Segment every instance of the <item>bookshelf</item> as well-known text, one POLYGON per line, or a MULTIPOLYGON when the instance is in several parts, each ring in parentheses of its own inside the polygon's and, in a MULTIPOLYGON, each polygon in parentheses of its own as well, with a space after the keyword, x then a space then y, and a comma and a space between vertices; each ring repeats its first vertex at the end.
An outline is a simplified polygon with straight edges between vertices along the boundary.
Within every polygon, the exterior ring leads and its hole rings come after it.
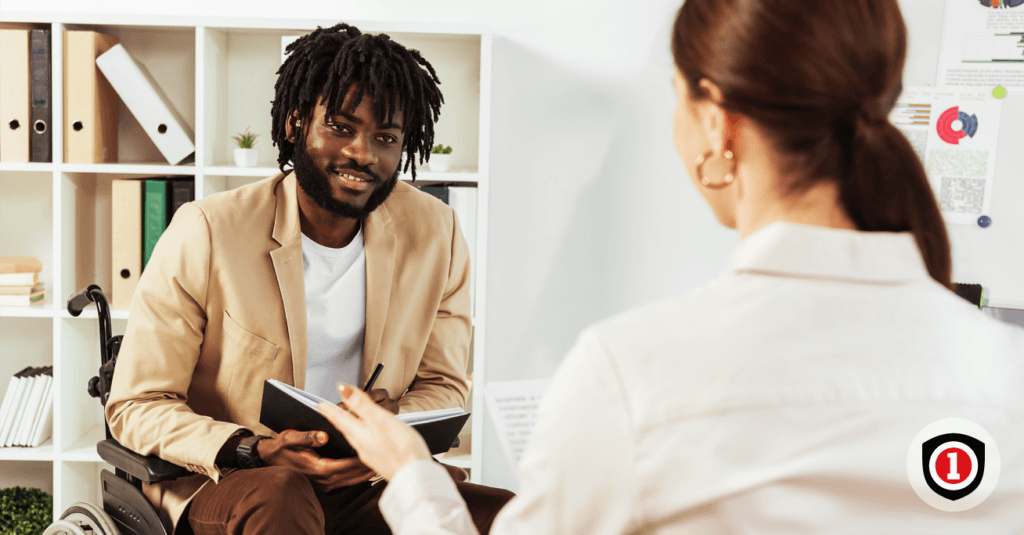
MULTIPOLYGON (((0 306, 0 399, 12 374, 29 364, 54 366, 54 429, 52 438, 38 448, 0 448, 0 488, 18 485, 41 488, 53 494, 55 516, 77 501, 101 502, 99 472, 108 467, 96 454, 95 445, 103 436, 102 409, 97 399, 89 397, 85 387, 99 367, 98 329, 94 307, 73 319, 63 307, 70 294, 94 282, 108 292, 111 285, 111 181, 116 178, 177 175, 195 177, 197 199, 244 185, 276 173, 276 148, 270 144, 270 103, 281 57, 281 38, 334 24, 337 20, 270 20, 245 18, 155 17, 121 15, 4 13, 1 22, 24 24, 52 30, 53 163, 0 163, 0 255, 34 255, 42 261, 48 303, 30 308, 0 306), (195 133, 196 162, 178 166, 168 165, 122 102, 119 106, 119 164, 63 164, 63 104, 62 31, 92 30, 117 36, 126 49, 147 68, 195 133), (230 136, 247 128, 258 134, 259 166, 241 169, 232 165, 230 136)), ((446 101, 436 131, 436 141, 455 147, 451 172, 418 171, 417 183, 444 183, 476 187, 475 293, 470 369, 475 377, 483 377, 486 294, 488 167, 492 37, 477 26, 349 21, 365 32, 390 34, 396 41, 420 50, 438 71, 446 101)), ((467 409, 474 413, 462 438, 470 440, 444 461, 470 470, 472 481, 481 482, 483 398, 471 394, 467 409)), ((114 334, 125 332, 128 310, 112 310, 114 334)))

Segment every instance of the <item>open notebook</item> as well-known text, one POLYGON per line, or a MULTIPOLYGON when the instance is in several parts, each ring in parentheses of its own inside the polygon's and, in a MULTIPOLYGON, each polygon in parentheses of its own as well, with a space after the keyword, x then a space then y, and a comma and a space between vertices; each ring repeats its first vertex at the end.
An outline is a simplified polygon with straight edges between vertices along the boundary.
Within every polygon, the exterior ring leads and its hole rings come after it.
MULTIPOLYGON (((319 430, 327 433, 329 437, 328 443, 317 450, 322 457, 341 458, 356 456, 355 452, 347 442, 342 434, 330 424, 317 408, 318 402, 334 403, 277 380, 272 379, 265 381, 261 408, 260 423, 277 432, 289 429, 301 431, 319 430)), ((469 416, 461 407, 399 414, 397 418, 417 430, 423 437, 432 455, 448 452, 469 416)))

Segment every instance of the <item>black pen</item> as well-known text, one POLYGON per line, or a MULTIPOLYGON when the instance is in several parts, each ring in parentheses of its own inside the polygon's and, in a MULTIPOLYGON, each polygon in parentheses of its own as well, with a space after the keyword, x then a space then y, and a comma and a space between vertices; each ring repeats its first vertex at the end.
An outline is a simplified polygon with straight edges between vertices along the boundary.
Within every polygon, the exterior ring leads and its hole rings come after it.
POLYGON ((378 363, 363 390, 364 392, 368 392, 373 386, 383 368, 383 363, 378 363))

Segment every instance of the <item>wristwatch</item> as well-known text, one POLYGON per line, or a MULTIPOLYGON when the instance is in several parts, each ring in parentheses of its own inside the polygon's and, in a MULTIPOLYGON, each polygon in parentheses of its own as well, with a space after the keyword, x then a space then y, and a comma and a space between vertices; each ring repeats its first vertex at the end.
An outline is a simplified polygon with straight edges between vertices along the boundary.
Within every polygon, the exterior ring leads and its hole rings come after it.
POLYGON ((265 466, 259 456, 257 445, 259 441, 271 437, 260 435, 255 435, 244 438, 236 449, 236 457, 238 465, 244 469, 250 469, 265 466))

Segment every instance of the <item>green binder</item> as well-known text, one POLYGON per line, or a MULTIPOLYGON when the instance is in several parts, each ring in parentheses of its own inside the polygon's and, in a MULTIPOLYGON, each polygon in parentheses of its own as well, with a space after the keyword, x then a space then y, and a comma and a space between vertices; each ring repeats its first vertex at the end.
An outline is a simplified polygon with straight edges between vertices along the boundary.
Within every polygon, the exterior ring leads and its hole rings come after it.
POLYGON ((144 270, 160 237, 165 229, 167 224, 168 201, 169 195, 169 182, 165 180, 145 180, 143 186, 143 270, 144 270))

